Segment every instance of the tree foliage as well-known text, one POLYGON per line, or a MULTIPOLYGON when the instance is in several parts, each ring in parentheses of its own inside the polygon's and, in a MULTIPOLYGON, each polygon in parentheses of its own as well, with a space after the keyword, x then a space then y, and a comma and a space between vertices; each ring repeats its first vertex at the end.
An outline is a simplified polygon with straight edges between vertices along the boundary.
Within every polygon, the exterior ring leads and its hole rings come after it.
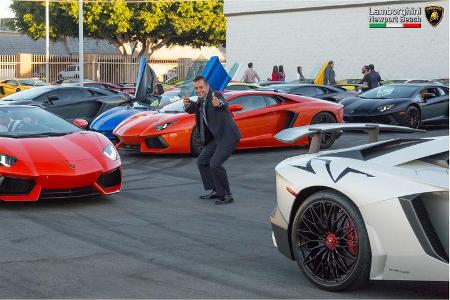
MULTIPOLYGON (((189 45, 194 47, 211 46, 221 46, 225 43, 226 22, 223 12, 223 1, 212 0, 196 1, 172 0, 149 1, 142 3, 128 3, 123 0, 99 1, 86 1, 83 6, 84 30, 86 36, 98 39, 105 39, 118 48, 122 54, 132 55, 138 50, 139 55, 150 54, 164 46, 189 45)), ((11 6, 17 18, 11 26, 34 39, 45 38, 45 2, 28 2, 14 1, 11 6)), ((62 2, 50 2, 50 37, 54 40, 62 40, 67 37, 78 37, 78 0, 67 0, 62 2)))

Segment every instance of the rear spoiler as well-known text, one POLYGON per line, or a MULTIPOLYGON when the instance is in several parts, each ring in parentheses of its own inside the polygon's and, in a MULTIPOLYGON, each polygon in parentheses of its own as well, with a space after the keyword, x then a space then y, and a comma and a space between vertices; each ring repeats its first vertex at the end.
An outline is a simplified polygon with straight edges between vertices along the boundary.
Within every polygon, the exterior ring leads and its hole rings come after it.
POLYGON ((322 133, 333 131, 363 131, 368 133, 368 142, 373 143, 378 141, 379 133, 380 130, 392 132, 407 133, 426 132, 425 130, 415 129, 401 126, 367 123, 325 123, 321 124, 317 124, 286 129, 275 135, 276 139, 284 143, 293 143, 299 139, 305 137, 311 137, 309 152, 310 154, 319 152, 321 143, 322 133))

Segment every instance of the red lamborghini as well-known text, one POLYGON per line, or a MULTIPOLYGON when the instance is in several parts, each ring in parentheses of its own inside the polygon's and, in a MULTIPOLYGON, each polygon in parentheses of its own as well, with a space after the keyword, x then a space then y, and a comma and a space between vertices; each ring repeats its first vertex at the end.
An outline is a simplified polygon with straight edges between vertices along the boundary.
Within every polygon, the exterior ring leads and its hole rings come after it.
MULTIPOLYGON (((106 195, 119 192, 121 188, 121 161, 116 149, 108 139, 101 134, 82 130, 78 127, 38 107, 26 106, 0 106, 0 200, 7 201, 36 201, 40 199, 81 197, 96 195, 106 195)), ((87 126, 87 122, 77 119, 73 123, 82 126, 87 126)))
MULTIPOLYGON (((238 149, 274 147, 281 147, 286 145, 274 139, 275 134, 286 128, 318 123, 343 122, 343 106, 331 102, 300 96, 271 92, 247 91, 240 92, 228 92, 223 95, 228 102, 229 108, 243 136, 239 144, 238 149)), ((145 112, 133 116, 119 124, 113 132, 120 140, 117 148, 134 149, 149 153, 191 153, 196 156, 201 150, 197 130, 195 126, 195 116, 184 113, 183 102, 179 101, 165 106, 158 114, 145 112)), ((322 149, 331 146, 336 138, 335 134, 323 136, 322 149)), ((291 145, 298 146, 308 144, 309 140, 305 138, 291 145)))

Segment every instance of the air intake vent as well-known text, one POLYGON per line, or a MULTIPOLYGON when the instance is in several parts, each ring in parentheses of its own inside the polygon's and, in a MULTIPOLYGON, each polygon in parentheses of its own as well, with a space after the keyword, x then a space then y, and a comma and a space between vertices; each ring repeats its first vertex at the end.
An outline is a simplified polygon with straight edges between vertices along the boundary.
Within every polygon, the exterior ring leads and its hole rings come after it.
POLYGON ((29 194, 32 190, 35 184, 34 180, 30 179, 17 178, 11 177, 0 177, 0 195, 25 195, 29 194))

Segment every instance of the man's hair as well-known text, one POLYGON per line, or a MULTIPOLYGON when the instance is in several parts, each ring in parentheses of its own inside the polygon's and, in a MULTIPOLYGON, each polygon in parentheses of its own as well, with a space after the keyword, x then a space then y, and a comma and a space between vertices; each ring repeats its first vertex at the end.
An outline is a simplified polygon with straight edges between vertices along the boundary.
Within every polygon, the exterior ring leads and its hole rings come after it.
POLYGON ((248 63, 248 68, 252 68, 253 67, 253 63, 248 63))
POLYGON ((329 66, 334 63, 331 59, 328 63, 329 66))
POLYGON ((206 78, 202 75, 198 75, 200 76, 196 76, 193 81, 193 82, 197 82, 202 80, 206 83, 208 83, 206 78))
POLYGON ((373 64, 369 64, 368 67, 369 70, 374 70, 374 65, 373 64))

